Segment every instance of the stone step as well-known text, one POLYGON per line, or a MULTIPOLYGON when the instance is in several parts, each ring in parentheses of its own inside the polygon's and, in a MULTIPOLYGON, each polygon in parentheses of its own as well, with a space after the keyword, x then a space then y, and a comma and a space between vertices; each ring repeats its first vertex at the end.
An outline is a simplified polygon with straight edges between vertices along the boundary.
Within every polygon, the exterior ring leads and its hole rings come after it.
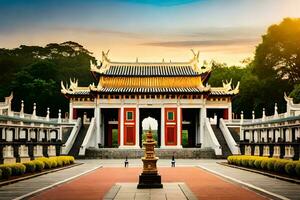
POLYGON ((222 132, 220 128, 215 125, 212 125, 212 128, 218 141, 222 148, 222 152, 223 158, 227 158, 228 156, 232 155, 230 148, 229 148, 227 143, 222 132))
POLYGON ((83 124, 85 125, 82 125, 78 134, 71 149, 69 153, 69 155, 74 156, 76 158, 78 157, 80 148, 86 135, 89 125, 83 124))
MULTIPOLYGON (((206 159, 212 159, 216 158, 216 156, 213 149, 188 148, 176 149, 158 149, 160 148, 156 149, 155 148, 155 152, 156 156, 162 159, 171 159, 173 154, 174 154, 176 159, 178 158, 189 159, 195 159, 199 158, 206 159)), ((93 148, 88 148, 86 151, 86 155, 80 158, 90 159, 94 158, 107 159, 125 159, 126 155, 129 158, 138 158, 138 159, 144 156, 144 150, 142 149, 129 149, 107 148, 97 149, 93 148)))

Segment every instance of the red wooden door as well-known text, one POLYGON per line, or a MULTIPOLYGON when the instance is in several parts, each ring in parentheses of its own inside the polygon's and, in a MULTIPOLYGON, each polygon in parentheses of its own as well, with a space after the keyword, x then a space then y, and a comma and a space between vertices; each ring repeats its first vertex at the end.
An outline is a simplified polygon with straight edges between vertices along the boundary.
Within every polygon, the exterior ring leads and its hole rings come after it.
POLYGON ((165 108, 165 144, 168 145, 177 145, 177 108, 165 108))
POLYGON ((136 135, 136 109, 134 108, 124 108, 124 141, 124 145, 135 145, 136 135))

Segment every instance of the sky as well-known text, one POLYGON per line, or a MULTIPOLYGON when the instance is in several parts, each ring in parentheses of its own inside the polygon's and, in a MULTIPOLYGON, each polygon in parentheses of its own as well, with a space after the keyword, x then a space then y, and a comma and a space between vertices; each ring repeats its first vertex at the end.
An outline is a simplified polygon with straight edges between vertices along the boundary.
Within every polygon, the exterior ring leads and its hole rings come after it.
POLYGON ((135 61, 137 57, 141 61, 149 61, 158 62, 162 60, 187 61, 191 59, 193 55, 189 49, 200 50, 200 62, 214 60, 232 65, 238 65, 244 58, 253 57, 255 48, 261 41, 261 35, 265 34, 270 24, 279 23, 284 17, 300 17, 300 0, 171 0, 167 1, 159 0, 78 0, 17 0, 0 0, 0 48, 16 48, 22 44, 29 45, 45 45, 49 43, 59 43, 72 40, 79 43, 92 52, 97 59, 101 59, 101 51, 110 50, 109 57, 114 61, 135 61))

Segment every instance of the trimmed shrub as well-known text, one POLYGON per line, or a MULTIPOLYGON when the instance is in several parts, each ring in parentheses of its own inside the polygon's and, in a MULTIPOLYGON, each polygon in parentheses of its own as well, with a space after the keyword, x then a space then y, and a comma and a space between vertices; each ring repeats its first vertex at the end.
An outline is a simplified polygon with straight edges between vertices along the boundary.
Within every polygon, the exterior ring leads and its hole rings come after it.
POLYGON ((248 166, 252 168, 256 167, 255 166, 254 163, 256 159, 255 157, 251 157, 248 161, 248 166))
POLYGON ((26 168, 26 172, 29 173, 35 172, 36 168, 36 164, 32 161, 23 163, 24 164, 26 168))
POLYGON ((267 169, 270 171, 274 171, 274 165, 277 159, 273 158, 270 158, 268 161, 267 165, 267 169))
POLYGON ((260 169, 261 167, 262 158, 259 158, 255 160, 254 165, 257 169, 260 169))
POLYGON ((44 157, 40 158, 38 158, 34 161, 39 161, 43 162, 45 166, 44 167, 45 169, 49 169, 57 167, 65 166, 66 165, 73 164, 75 159, 74 158, 73 156, 57 156, 59 157, 54 157, 48 158, 44 157))
POLYGON ((36 167, 36 171, 42 171, 45 167, 45 166, 44 162, 43 162, 39 160, 33 160, 35 161, 31 161, 35 164, 36 167))
POLYGON ((56 157, 57 167, 62 167, 63 166, 63 162, 62 159, 61 159, 58 157, 56 157))
POLYGON ((57 157, 52 157, 48 159, 51 161, 51 168, 56 168, 57 166, 57 157))
POLYGON ((290 175, 296 175, 295 167, 296 167, 297 162, 293 161, 288 162, 285 166, 285 172, 290 175))
POLYGON ((2 178, 7 179, 12 175, 12 169, 6 164, 2 164, 4 165, 0 165, 0 168, 2 172, 2 178))
POLYGON ((260 167, 261 167, 261 169, 267 170, 268 169, 267 166, 269 159, 262 159, 260 167))
POLYGON ((14 164, 10 164, 9 166, 12 170, 12 175, 14 176, 18 176, 24 174, 26 172, 26 168, 24 164, 20 163, 16 163, 14 164))
POLYGON ((296 174, 300 177, 300 162, 299 160, 296 164, 295 169, 296 174))
POLYGON ((35 159, 43 162, 45 166, 43 167, 46 169, 51 169, 52 165, 52 162, 49 158, 43 157, 35 159))
POLYGON ((242 155, 238 156, 229 156, 227 159, 229 164, 241 166, 245 167, 249 167, 266 170, 278 172, 276 173, 284 173, 288 174, 292 176, 298 175, 300 178, 300 161, 295 161, 283 159, 276 158, 272 158, 256 156, 251 156, 242 155))
POLYGON ((277 160, 274 165, 274 171, 280 173, 284 173, 285 171, 285 165, 289 162, 288 160, 278 159, 277 160))
POLYGON ((248 161, 247 157, 241 159, 241 164, 243 167, 247 167, 248 165, 248 161))
POLYGON ((69 156, 70 164, 74 164, 75 160, 76 159, 72 156, 69 156))

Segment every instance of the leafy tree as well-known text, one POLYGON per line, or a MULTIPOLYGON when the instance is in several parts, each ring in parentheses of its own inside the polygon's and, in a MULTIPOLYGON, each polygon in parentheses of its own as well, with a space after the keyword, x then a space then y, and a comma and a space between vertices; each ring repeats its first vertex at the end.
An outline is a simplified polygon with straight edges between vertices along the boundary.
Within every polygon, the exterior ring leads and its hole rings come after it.
POLYGON ((53 43, 49 44, 44 47, 36 46, 30 46, 22 45, 18 48, 12 49, 0 49, 0 70, 6 72, 0 75, 0 95, 2 98, 8 95, 12 90, 14 93, 13 106, 13 110, 20 110, 20 102, 22 98, 25 103, 25 112, 32 112, 32 105, 35 101, 37 104, 37 114, 45 116, 47 107, 50 107, 52 116, 57 116, 57 110, 61 108, 64 113, 68 110, 68 102, 60 92, 60 81, 69 81, 70 78, 78 78, 81 85, 87 85, 93 82, 92 76, 88 72, 91 59, 95 63, 95 59, 92 54, 81 45, 74 42, 69 41, 59 44, 53 43))
POLYGON ((289 96, 293 98, 294 103, 300 103, 300 84, 296 84, 298 85, 295 85, 293 90, 292 91, 289 95, 289 96))
POLYGON ((209 80, 209 84, 213 86, 218 87, 222 86, 222 81, 228 81, 232 80, 232 85, 237 85, 237 84, 242 78, 248 70, 249 69, 245 67, 235 66, 230 66, 230 67, 223 63, 218 63, 214 61, 212 61, 212 74, 209 80))
POLYGON ((258 75, 260 78, 264 78, 266 76, 282 79, 287 79, 293 84, 299 82, 300 78, 300 25, 300 18, 293 19, 289 18, 285 18, 279 25, 276 24, 269 27, 266 34, 262 36, 262 43, 259 44, 256 49, 254 61, 254 73, 258 75))

